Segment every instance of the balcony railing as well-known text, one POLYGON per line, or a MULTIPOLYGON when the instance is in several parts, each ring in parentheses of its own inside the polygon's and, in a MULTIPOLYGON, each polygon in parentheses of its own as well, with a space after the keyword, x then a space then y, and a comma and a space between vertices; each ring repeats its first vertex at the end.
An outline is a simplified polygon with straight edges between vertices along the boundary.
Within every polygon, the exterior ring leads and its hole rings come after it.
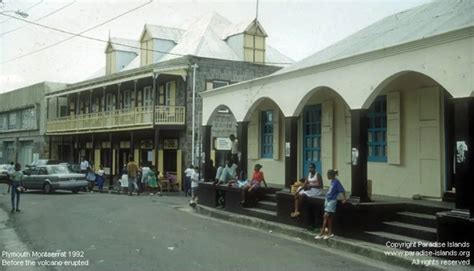
MULTIPOLYGON (((93 130, 122 129, 132 129, 139 126, 153 126, 153 106, 148 106, 146 107, 137 107, 132 109, 128 109, 100 112, 63 117, 47 121, 47 133, 70 132, 75 132, 93 130)), ((185 122, 185 106, 156 106, 155 111, 155 124, 160 125, 183 125, 185 122)))

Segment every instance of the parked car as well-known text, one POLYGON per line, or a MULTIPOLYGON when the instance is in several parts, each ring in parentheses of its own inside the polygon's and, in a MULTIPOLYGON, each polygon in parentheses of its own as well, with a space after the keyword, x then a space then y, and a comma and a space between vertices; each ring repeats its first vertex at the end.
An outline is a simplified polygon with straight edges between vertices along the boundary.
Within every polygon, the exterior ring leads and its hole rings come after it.
POLYGON ((33 161, 31 164, 26 166, 27 167, 35 167, 43 165, 56 165, 60 163, 58 160, 46 159, 40 159, 33 161))
POLYGON ((41 165, 25 170, 25 174, 24 183, 25 188, 33 190, 42 190, 46 193, 50 193, 56 190, 69 190, 76 193, 85 188, 88 184, 84 174, 73 173, 69 170, 67 166, 63 165, 41 165))
POLYGON ((58 164, 61 165, 67 166, 70 171, 70 172, 75 173, 81 173, 80 164, 70 164, 66 162, 62 162, 58 164))
POLYGON ((4 183, 8 184, 9 182, 9 176, 7 174, 1 173, 0 174, 0 183, 4 183))
POLYGON ((10 166, 11 165, 5 164, 0 164, 0 174, 8 174, 8 170, 10 166))

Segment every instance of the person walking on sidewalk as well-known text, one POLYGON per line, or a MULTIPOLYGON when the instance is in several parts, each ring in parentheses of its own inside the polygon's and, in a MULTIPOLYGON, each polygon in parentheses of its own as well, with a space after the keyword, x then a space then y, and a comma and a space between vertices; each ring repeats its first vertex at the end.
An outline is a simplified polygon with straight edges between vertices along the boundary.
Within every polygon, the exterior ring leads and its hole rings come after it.
POLYGON ((86 171, 87 171, 86 175, 86 179, 88 182, 88 189, 90 193, 93 193, 93 189, 95 185, 96 179, 96 175, 92 169, 91 167, 87 167, 86 171))
POLYGON ((8 178, 9 178, 8 182, 8 186, 7 193, 10 193, 12 180, 13 173, 15 172, 15 164, 12 160, 11 162, 7 169, 8 178))
POLYGON ((324 206, 324 212, 325 210, 323 224, 321 229, 321 233, 314 238, 317 239, 328 239, 333 237, 332 228, 333 217, 335 213, 336 209, 337 201, 337 197, 341 192, 343 196, 343 205, 346 201, 346 194, 344 189, 340 181, 336 178, 338 174, 338 171, 333 169, 328 171, 327 176, 329 180, 331 180, 330 186, 328 191, 326 195, 326 198, 324 206), (327 235, 323 235, 327 226, 328 230, 327 235))
POLYGON ((84 174, 87 172, 87 168, 91 166, 90 165, 85 156, 81 157, 83 158, 82 162, 80 164, 80 169, 81 173, 85 173, 84 174))
POLYGON ((23 188, 23 182, 24 176, 21 170, 21 166, 18 162, 15 165, 15 170, 12 174, 11 177, 11 200, 12 208, 11 212, 20 212, 19 206, 20 200, 20 193, 22 192, 23 188), (16 206, 15 204, 16 201, 16 206))
POLYGON ((132 156, 129 157, 129 162, 127 165, 128 178, 129 186, 129 194, 131 197, 134 190, 137 186, 138 168, 138 166, 134 161, 132 156))
POLYGON ((195 166, 191 165, 189 167, 185 169, 184 174, 185 172, 185 177, 184 188, 185 196, 191 195, 191 177, 194 171, 194 167, 195 166))
POLYGON ((103 165, 100 165, 98 170, 96 174, 96 181, 99 188, 99 192, 102 193, 103 193, 103 187, 105 180, 105 172, 103 168, 103 165))
POLYGON ((190 205, 194 207, 196 204, 197 195, 198 185, 200 181, 199 167, 197 166, 195 166, 193 172, 191 176, 191 196, 190 205))

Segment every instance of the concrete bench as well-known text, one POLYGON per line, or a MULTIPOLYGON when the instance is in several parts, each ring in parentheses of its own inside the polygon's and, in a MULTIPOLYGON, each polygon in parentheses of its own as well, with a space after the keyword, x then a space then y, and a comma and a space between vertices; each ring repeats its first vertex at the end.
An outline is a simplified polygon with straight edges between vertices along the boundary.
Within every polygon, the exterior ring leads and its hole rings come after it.
POLYGON ((217 198, 216 189, 215 185, 211 182, 202 182, 198 184, 198 192, 199 204, 205 206, 215 208, 217 205, 217 198))

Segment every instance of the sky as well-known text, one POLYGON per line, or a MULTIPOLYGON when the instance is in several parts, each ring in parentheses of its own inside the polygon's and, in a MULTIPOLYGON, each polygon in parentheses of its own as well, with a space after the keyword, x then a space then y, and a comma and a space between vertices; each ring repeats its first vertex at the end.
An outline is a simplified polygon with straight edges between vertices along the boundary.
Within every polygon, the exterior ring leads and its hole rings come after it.
MULTIPOLYGON (((150 0, 113 0, 103 1, 81 0, 34 0, 24 1, 0 0, 0 12, 16 16, 14 11, 19 10, 28 13, 26 20, 74 33, 79 33, 91 29, 81 35, 107 40, 109 36, 138 39, 145 23, 184 28, 190 27, 195 20, 208 13, 214 11, 236 23, 256 16, 256 0, 250 1, 208 1, 204 0, 184 1, 162 1, 156 0, 145 6, 98 27, 97 25, 148 2, 150 0)), ((267 43, 292 59, 298 61, 387 16, 432 1, 430 0, 331 0, 320 1, 272 0, 260 0, 258 6, 258 18, 268 35, 267 43)), ((69 35, 0 15, 0 93, 23 87, 43 81, 74 83, 88 78, 105 65, 105 43, 69 35)))

